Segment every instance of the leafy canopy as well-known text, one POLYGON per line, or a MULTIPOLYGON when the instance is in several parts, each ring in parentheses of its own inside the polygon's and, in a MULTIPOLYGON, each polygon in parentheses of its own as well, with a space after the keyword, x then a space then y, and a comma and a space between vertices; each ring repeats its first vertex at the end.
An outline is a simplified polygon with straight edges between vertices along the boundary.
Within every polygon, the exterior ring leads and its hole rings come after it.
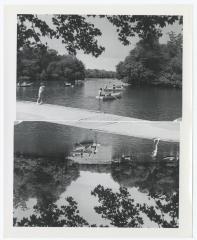
POLYGON ((153 37, 159 38, 162 34, 161 29, 168 24, 172 24, 176 21, 182 22, 182 16, 161 16, 152 15, 147 16, 139 15, 90 15, 86 17, 79 15, 59 15, 61 14, 52 15, 51 23, 50 25, 45 21, 41 19, 38 15, 28 14, 18 14, 17 31, 17 49, 19 50, 26 45, 30 47, 40 46, 48 44, 42 42, 42 37, 48 37, 52 39, 60 39, 65 48, 69 54, 76 55, 77 50, 83 50, 85 54, 91 54, 95 57, 101 55, 105 48, 99 45, 97 38, 102 35, 101 30, 97 28, 89 21, 88 17, 96 17, 105 18, 116 27, 116 30, 118 34, 118 38, 122 44, 127 45, 131 43, 131 37, 137 36, 141 39, 152 41, 153 37))
MULTIPOLYGON (((109 220, 111 225, 117 227, 123 227, 138 228, 143 227, 144 222, 143 219, 142 214, 144 214, 152 221, 156 223, 158 227, 167 228, 178 228, 178 223, 179 195, 176 193, 169 197, 156 195, 152 196, 155 201, 155 206, 150 206, 146 204, 140 204, 135 202, 126 188, 120 187, 118 192, 113 193, 112 189, 106 188, 100 185, 99 185, 90 193, 94 196, 98 198, 99 205, 93 208, 97 214, 100 214, 102 218, 109 220), (167 220, 165 217, 166 213, 168 216, 167 220)), ((24 226, 53 227, 98 227, 96 224, 89 224, 83 217, 79 215, 78 204, 72 197, 67 197, 64 205, 59 207, 53 203, 48 204, 48 206, 39 206, 38 204, 34 206, 34 213, 28 218, 24 218, 19 221, 14 217, 14 226, 24 226)), ((99 227, 109 227, 101 225, 99 227)))

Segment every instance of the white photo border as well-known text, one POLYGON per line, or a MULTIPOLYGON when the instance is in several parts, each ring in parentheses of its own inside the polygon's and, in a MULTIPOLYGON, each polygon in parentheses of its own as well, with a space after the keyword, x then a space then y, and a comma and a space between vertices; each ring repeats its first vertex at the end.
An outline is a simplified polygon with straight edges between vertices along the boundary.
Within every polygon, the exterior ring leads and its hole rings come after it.
POLYGON ((4 17, 4 48, 6 49, 4 57, 4 147, 4 236, 7 237, 72 237, 147 237, 192 237, 192 5, 160 5, 162 4, 152 5, 148 5, 58 5, 28 5, 5 6, 4 17), (78 228, 55 228, 27 227, 13 227, 13 148, 14 122, 16 119, 16 42, 17 14, 26 14, 40 14, 107 14, 112 14, 116 15, 121 14, 150 15, 183 15, 183 85, 182 118, 180 136, 181 134, 180 151, 180 174, 179 190, 180 195, 179 228, 171 229, 167 229, 161 228, 157 229, 139 228, 78 228))

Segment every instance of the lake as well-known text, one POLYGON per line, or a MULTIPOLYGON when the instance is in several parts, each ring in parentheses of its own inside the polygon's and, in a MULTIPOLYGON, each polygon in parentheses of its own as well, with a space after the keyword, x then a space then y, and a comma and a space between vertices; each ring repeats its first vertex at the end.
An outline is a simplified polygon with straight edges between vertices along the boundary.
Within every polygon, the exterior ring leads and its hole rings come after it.
MULTIPOLYGON (((74 87, 64 87, 63 84, 58 82, 48 83, 46 94, 46 101, 47 103, 92 110, 124 116, 157 121, 170 121, 182 117, 182 90, 174 88, 165 88, 149 86, 150 87, 145 87, 127 86, 122 93, 122 97, 120 100, 106 101, 104 102, 95 98, 98 93, 99 88, 103 88, 106 84, 111 85, 114 83, 120 83, 120 81, 111 79, 86 79, 83 85, 77 85, 74 87)), ((38 86, 33 86, 31 87, 17 87, 17 100, 21 100, 36 101, 38 93, 38 86)))
MULTIPOLYGON (((117 192, 120 187, 126 187, 136 203, 144 204, 145 203, 152 207, 156 205, 153 195, 170 196, 178 192, 179 186, 179 164, 172 165, 162 163, 165 156, 177 156, 179 153, 179 144, 159 141, 157 157, 156 159, 151 156, 154 149, 153 141, 149 140, 104 133, 73 127, 43 122, 24 122, 15 126, 14 147, 15 156, 14 159, 14 216, 19 220, 25 217, 29 217, 33 212, 33 208, 36 204, 40 206, 45 206, 50 203, 54 203, 58 206, 65 205, 65 197, 72 196, 78 204, 80 215, 84 217, 89 223, 100 225, 102 224, 110 226, 110 221, 101 217, 94 209, 99 203, 97 198, 90 194, 98 184, 117 192), (68 159, 77 144, 91 141, 100 145, 101 149, 103 145, 106 149, 104 162, 87 164, 81 164, 69 163, 68 159), (119 158, 123 155, 132 155, 136 163, 135 165, 126 164, 111 164, 112 158, 119 158)), ((148 219, 142 215, 144 222, 144 227, 159 227, 156 223, 148 219)), ((98 148, 98 156, 103 154, 98 148)))

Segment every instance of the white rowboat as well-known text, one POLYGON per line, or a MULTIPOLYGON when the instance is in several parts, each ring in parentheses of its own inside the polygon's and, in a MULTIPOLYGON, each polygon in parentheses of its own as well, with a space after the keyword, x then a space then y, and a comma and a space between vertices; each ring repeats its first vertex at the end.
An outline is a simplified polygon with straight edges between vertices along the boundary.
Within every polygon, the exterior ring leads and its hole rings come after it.
POLYGON ((99 96, 96 96, 96 100, 97 99, 105 101, 109 100, 113 100, 121 98, 121 93, 120 92, 118 93, 111 93, 99 96))

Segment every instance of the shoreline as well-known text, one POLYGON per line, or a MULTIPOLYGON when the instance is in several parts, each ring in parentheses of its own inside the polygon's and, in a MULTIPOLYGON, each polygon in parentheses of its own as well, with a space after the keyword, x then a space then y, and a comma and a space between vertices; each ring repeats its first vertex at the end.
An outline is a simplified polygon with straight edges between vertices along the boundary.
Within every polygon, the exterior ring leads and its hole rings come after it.
POLYGON ((96 111, 88 110, 84 109, 67 107, 58 105, 46 104, 41 105, 37 105, 36 102, 20 101, 20 102, 16 101, 16 118, 19 122, 20 120, 33 121, 44 121, 59 124, 88 129, 103 132, 114 134, 143 138, 152 139, 159 138, 160 140, 172 142, 180 142, 179 129, 179 123, 171 121, 172 122, 166 121, 161 122, 145 120, 104 113, 96 111))
MULTIPOLYGON (((105 77, 101 78, 96 77, 92 77, 90 78, 86 78, 82 80, 80 80, 80 83, 83 84, 87 79, 88 81, 98 79, 98 83, 100 80, 107 79, 116 82, 121 82, 123 84, 128 84, 129 86, 140 87, 138 88, 155 87, 161 88, 180 89, 181 91, 182 87, 182 83, 181 85, 174 83, 172 83, 168 82, 168 83, 157 81, 152 82, 144 84, 137 84, 125 82, 123 79, 113 78, 109 78, 105 77)), ((56 82, 59 84, 65 85, 63 84, 67 81, 66 80, 64 81, 55 79, 51 80, 51 79, 46 81, 46 84, 50 84, 51 83, 56 82)), ((35 86, 39 86, 40 85, 40 81, 36 80, 37 81, 28 81, 34 84, 31 85, 35 86)), ((74 85, 79 85, 79 83, 74 83, 74 85)), ((20 87, 22 86, 18 86, 16 87, 20 87)))

